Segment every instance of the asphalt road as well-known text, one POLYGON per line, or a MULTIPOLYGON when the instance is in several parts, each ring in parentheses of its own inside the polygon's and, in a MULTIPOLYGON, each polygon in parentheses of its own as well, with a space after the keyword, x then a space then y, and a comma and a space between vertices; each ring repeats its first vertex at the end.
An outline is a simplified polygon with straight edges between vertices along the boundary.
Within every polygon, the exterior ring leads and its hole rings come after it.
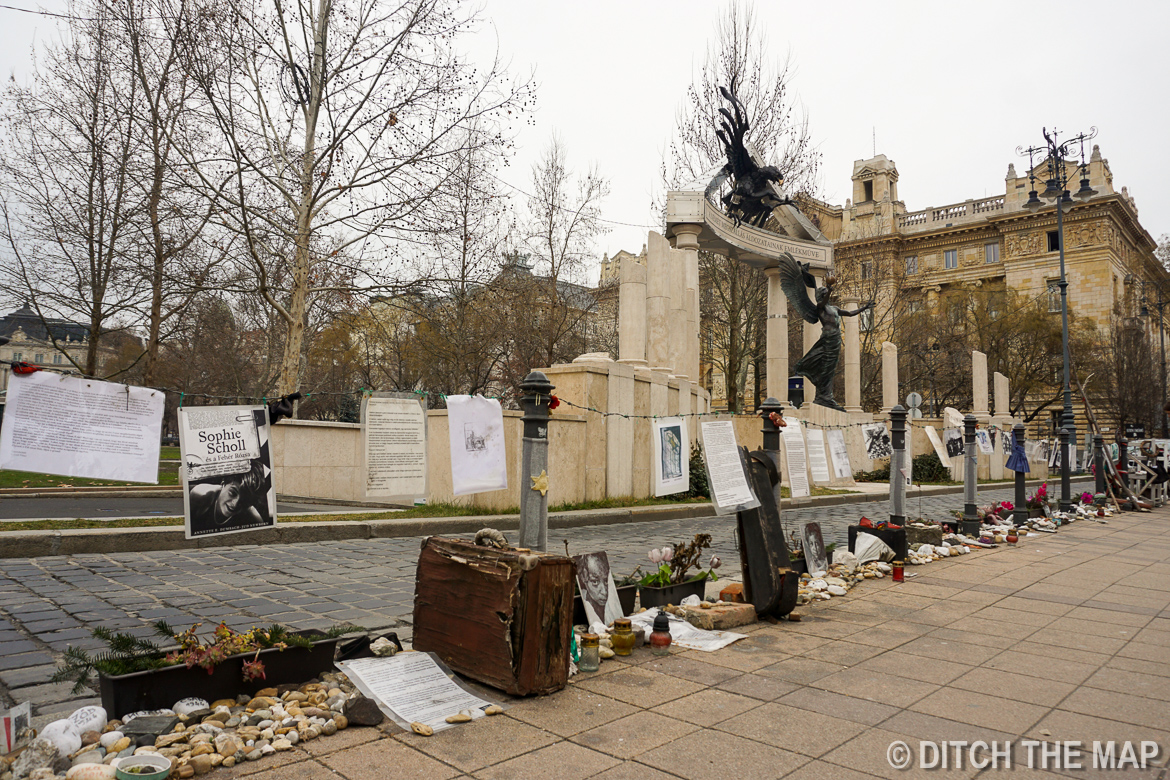
MULTIPOLYGON (((16 520, 77 518, 98 519, 110 519, 124 517, 183 516, 183 501, 181 497, 113 498, 92 497, 76 498, 42 498, 0 497, 0 522, 16 520)), ((278 502, 277 514, 367 511, 386 511, 367 507, 278 502)))

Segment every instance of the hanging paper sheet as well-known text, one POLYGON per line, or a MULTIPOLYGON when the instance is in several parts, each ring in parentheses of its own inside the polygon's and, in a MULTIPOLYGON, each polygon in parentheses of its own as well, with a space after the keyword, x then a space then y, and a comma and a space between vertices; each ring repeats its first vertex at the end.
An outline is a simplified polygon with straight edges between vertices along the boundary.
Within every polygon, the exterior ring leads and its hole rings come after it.
POLYGON ((892 453, 892 446, 888 430, 885 422, 862 425, 867 455, 871 460, 890 457, 892 453))
POLYGON ((246 406, 185 407, 178 410, 178 417, 182 463, 180 471, 184 490, 184 503, 187 538, 235 533, 274 526, 276 522, 276 501, 269 436, 268 411, 266 405, 246 406))
POLYGON ((718 515, 755 508, 760 505, 748 484, 735 436, 733 424, 730 420, 704 422, 700 424, 702 444, 712 499, 718 515))
POLYGON ((947 450, 939 436, 936 428, 932 426, 925 426, 925 431, 928 439, 931 443, 939 460, 945 468, 951 468, 951 463, 947 450))
POLYGON ((0 437, 0 468, 67 476, 157 484, 164 396, 161 391, 41 371, 10 377, 0 437))
POLYGON ((981 428, 976 430, 976 442, 979 453, 991 455, 994 451, 994 446, 991 440, 989 430, 981 428))
POLYGON ((852 475, 850 460, 843 430, 837 429, 832 429, 827 432, 828 442, 835 476, 840 479, 850 479, 852 475))
POLYGON ((800 421, 790 419, 787 426, 781 429, 787 463, 791 498, 810 496, 810 490, 808 476, 806 454, 800 421))
POLYGON ((654 469, 654 493, 655 497, 684 492, 689 489, 689 454, 686 448, 689 441, 686 422, 682 417, 672 417, 653 421, 652 437, 654 469))
POLYGON ((810 427, 805 433, 808 454, 809 464, 813 482, 817 484, 829 484, 831 479, 824 435, 824 431, 810 427))
POLYGON ((453 492, 455 496, 506 489, 508 485, 502 408, 498 400, 481 396, 453 395, 447 397, 449 435, 453 492))
POLYGON ((363 402, 362 419, 363 439, 365 454, 365 496, 388 497, 425 498, 427 489, 426 414, 418 397, 389 397, 373 396, 363 402))

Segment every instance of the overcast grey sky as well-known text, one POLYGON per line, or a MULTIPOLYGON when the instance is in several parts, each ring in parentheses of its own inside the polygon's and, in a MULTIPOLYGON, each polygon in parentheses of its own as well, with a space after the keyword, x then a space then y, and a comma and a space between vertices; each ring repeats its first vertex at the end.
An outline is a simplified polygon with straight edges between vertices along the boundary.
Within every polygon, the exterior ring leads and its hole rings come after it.
MULTIPOLYGON (((792 85, 808 116, 811 133, 823 155, 819 197, 840 205, 849 195, 853 160, 872 156, 874 148, 894 160, 901 175, 899 193, 910 211, 1003 193, 1007 164, 1017 162, 1015 147, 1042 142, 1041 127, 1074 132, 1099 127, 1098 142, 1113 171, 1115 187, 1127 186, 1137 202, 1142 223, 1155 239, 1170 231, 1170 158, 1162 143, 1170 118, 1165 55, 1170 3, 1152 0, 1113 2, 871 2, 803 3, 774 1, 755 4, 775 58, 791 57, 796 70, 792 85)), ((581 170, 594 161, 613 186, 602 213, 612 222, 654 225, 651 201, 659 184, 661 159, 672 132, 676 110, 701 61, 725 3, 706 0, 595 0, 573 3, 483 0, 483 30, 465 45, 478 56, 488 56, 496 45, 518 74, 534 68, 539 86, 534 124, 518 126, 517 154, 501 177, 526 190, 531 166, 554 130, 563 138, 571 165, 581 170)), ((0 74, 26 77, 31 42, 53 34, 53 20, 0 8, 0 74)), ((616 225, 597 244, 597 254, 641 249, 648 228, 616 225)), ((11 5, 62 11, 64 0, 5 0, 11 5)))

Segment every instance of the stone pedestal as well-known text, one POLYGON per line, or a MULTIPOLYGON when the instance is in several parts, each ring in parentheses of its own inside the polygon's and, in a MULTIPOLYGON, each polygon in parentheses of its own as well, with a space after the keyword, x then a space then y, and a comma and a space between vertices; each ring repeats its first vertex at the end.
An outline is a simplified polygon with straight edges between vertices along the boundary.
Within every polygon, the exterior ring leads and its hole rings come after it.
MULTIPOLYGON (((843 338, 845 393, 844 405, 847 412, 854 413, 862 413, 861 400, 860 337, 860 325, 858 317, 844 317, 843 322, 843 338)), ((848 298, 843 301, 843 306, 848 310, 855 310, 861 302, 856 298, 848 298)))
POLYGON ((766 268, 765 273, 767 280, 766 366, 766 397, 776 398, 787 405, 787 383, 789 375, 788 342, 788 302, 780 284, 779 270, 775 268, 766 268))
POLYGON ((887 416, 893 408, 899 404, 898 366, 897 357, 898 350, 896 345, 890 342, 882 342, 882 396, 883 400, 882 413, 887 416))
POLYGON ((987 358, 986 354, 978 351, 972 351, 972 369, 973 397, 972 412, 979 421, 983 422, 991 416, 988 404, 988 379, 987 358))

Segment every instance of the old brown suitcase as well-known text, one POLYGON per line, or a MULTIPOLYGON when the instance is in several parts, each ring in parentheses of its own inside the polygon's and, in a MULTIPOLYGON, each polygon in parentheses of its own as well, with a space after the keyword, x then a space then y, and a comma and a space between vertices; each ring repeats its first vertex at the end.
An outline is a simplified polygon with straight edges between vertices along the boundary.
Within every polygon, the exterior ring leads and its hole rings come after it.
POLYGON ((568 677, 575 563, 565 556, 478 546, 466 540, 432 537, 424 541, 417 568, 413 642, 415 650, 436 652, 452 670, 514 695, 547 694, 564 688, 568 677))

